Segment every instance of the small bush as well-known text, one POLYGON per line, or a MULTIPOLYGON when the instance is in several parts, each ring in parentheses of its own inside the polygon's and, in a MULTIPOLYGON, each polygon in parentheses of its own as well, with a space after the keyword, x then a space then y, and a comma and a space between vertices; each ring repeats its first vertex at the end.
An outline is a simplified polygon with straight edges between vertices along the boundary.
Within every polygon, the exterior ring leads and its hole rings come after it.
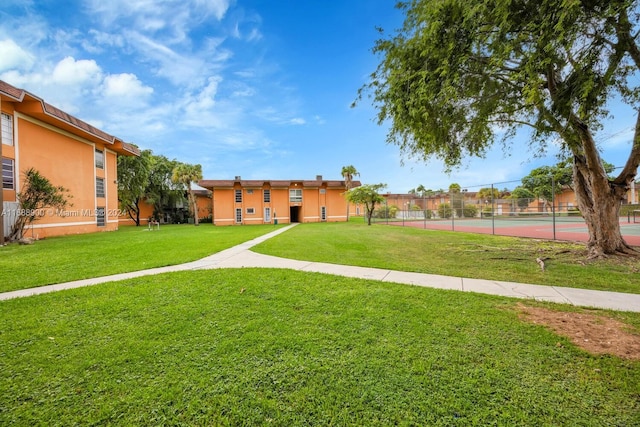
POLYGON ((453 211, 449 203, 443 203, 438 206, 438 214, 440 218, 451 218, 453 211))
POLYGON ((478 210, 476 206, 474 205, 468 205, 464 207, 463 212, 463 217, 468 218, 472 218, 476 216, 477 216, 478 210))
POLYGON ((398 210, 398 207, 394 205, 390 205, 392 206, 384 206, 377 209, 374 213, 373 217, 382 219, 395 218, 398 210))

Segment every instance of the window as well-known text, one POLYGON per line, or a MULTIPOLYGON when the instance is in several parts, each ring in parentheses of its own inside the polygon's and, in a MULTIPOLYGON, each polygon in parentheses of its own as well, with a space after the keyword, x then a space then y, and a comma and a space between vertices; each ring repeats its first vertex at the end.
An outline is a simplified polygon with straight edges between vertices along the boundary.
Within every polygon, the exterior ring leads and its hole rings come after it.
POLYGON ((253 215, 255 214, 255 210, 252 206, 251 208, 246 208, 246 214, 249 215, 253 215))
POLYGON ((235 202, 237 203, 241 203, 242 201, 242 190, 235 190, 235 202))
POLYGON ((321 221, 326 221, 326 208, 327 207, 323 206, 321 208, 321 221))
POLYGON ((96 178, 96 197, 105 197, 105 192, 104 179, 102 178, 96 178))
POLYGON ((95 167, 100 169, 104 169, 104 152, 100 150, 96 149, 95 152, 95 167))
POLYGON ((105 211, 105 207, 98 207, 96 210, 96 220, 97 226, 101 227, 106 225, 105 211))
POLYGON ((247 194, 253 194, 253 189, 248 189, 247 192, 247 194))
POLYGON ((319 190, 319 193, 322 194, 326 194, 326 189, 323 188, 319 190))
POLYGON ((270 191, 269 189, 265 189, 264 191, 263 189, 263 199, 264 203, 270 203, 270 191))
POLYGON ((1 125, 2 143, 6 145, 13 145, 13 123, 12 116, 8 114, 1 113, 1 125))
POLYGON ((300 189, 291 189, 290 192, 290 202, 295 203, 303 202, 302 201, 302 190, 300 189))
POLYGON ((235 222, 238 223, 242 223, 242 209, 240 208, 236 208, 235 213, 235 222))
POLYGON ((2 188, 11 190, 15 189, 14 184, 15 186, 14 179, 14 160, 5 158, 2 158, 2 188))

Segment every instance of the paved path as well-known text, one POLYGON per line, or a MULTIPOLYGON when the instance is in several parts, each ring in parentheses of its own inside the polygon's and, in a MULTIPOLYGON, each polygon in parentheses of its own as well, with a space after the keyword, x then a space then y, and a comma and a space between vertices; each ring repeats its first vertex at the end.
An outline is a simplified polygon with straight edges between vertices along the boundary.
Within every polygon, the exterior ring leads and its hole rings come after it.
POLYGON ((369 279, 427 287, 472 292, 569 304, 581 306, 627 311, 640 312, 640 294, 630 294, 553 286, 547 286, 488 280, 464 278, 362 267, 294 260, 259 254, 248 250, 252 247, 295 226, 295 224, 277 230, 252 240, 196 261, 183 264, 70 282, 4 293, 0 293, 0 300, 15 298, 92 285, 148 275, 177 271, 224 268, 260 267, 269 268, 283 268, 369 279))

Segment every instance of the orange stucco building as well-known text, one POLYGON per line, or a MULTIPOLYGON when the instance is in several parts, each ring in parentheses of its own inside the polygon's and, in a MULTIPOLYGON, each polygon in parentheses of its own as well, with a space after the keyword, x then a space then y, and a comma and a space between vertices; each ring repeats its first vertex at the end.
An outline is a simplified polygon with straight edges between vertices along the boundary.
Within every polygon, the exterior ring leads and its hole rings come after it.
POLYGON ((23 185, 23 172, 30 168, 34 168, 56 186, 62 186, 68 190, 69 204, 65 210, 46 209, 38 214, 40 218, 24 232, 26 236, 42 238, 50 236, 112 230, 118 229, 117 155, 139 155, 137 148, 86 123, 56 108, 37 96, 0 81, 1 134, 3 217, 5 235, 19 212, 16 195, 20 192, 23 185))
MULTIPOLYGON (((315 180, 242 180, 240 176, 232 180, 201 180, 198 184, 212 192, 211 203, 212 221, 214 225, 229 225, 274 223, 276 220, 280 223, 305 222, 334 222, 347 220, 347 204, 344 195, 346 189, 344 180, 323 180, 322 176, 317 176, 315 180)), ((351 215, 355 214, 356 206, 350 205, 351 215)), ((352 187, 361 186, 359 181, 353 181, 352 187)))

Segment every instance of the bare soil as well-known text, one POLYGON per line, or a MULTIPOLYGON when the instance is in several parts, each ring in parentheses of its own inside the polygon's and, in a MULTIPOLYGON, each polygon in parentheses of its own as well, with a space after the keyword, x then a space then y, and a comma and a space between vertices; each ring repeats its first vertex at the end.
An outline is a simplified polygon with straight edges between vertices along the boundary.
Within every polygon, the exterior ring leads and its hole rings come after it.
MULTIPOLYGON (((584 312, 562 312, 540 307, 532 307, 519 303, 518 307, 520 318, 526 321, 546 326, 558 334, 567 338, 577 346, 592 354, 609 354, 625 359, 640 360, 640 334, 632 326, 603 315, 584 312)), ((558 346, 562 345, 559 341, 558 346)))

